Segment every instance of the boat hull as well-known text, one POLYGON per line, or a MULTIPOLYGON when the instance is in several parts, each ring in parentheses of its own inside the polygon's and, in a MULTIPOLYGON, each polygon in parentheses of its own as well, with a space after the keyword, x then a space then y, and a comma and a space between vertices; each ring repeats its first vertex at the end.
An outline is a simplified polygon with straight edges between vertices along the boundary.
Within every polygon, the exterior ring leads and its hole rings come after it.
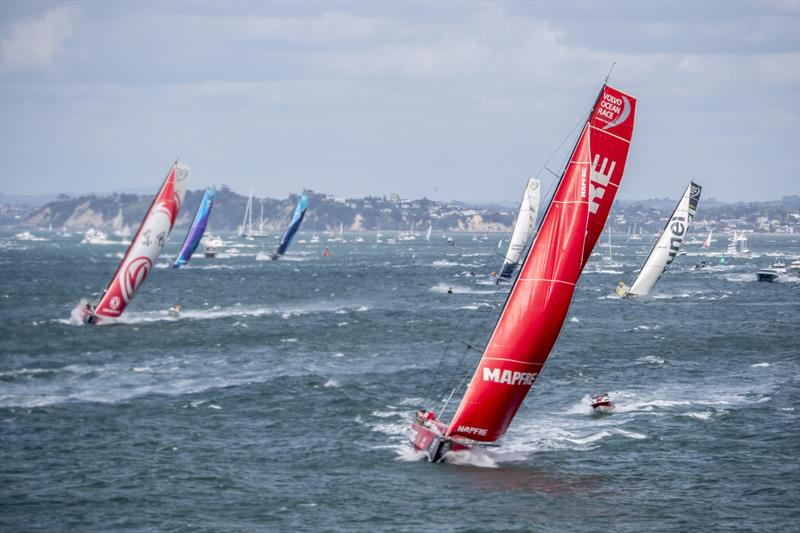
POLYGON ((612 401, 607 403, 603 403, 592 405, 593 414, 600 416, 601 415, 607 415, 613 413, 616 408, 612 401))
POLYGON ((434 463, 438 463, 442 462, 446 453, 450 451, 461 451, 470 450, 471 448, 464 444, 447 437, 443 434, 446 430, 446 426, 438 422, 433 425, 423 425, 415 421, 412 425, 409 439, 412 445, 416 450, 424 452, 428 461, 434 463))
POLYGON ((774 271, 758 271, 757 274, 757 280, 760 282, 773 282, 777 280, 779 276, 779 273, 774 271))
POLYGON ((105 325, 109 322, 105 318, 97 315, 87 307, 85 303, 81 303, 72 310, 71 315, 73 319, 87 325, 105 325))

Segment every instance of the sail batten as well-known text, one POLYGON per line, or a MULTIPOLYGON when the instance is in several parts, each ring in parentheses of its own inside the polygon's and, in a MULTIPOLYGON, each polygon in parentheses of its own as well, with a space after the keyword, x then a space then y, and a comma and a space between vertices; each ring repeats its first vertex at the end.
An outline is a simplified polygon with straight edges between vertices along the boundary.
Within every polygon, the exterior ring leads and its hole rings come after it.
POLYGON ((624 169, 634 124, 635 99, 604 85, 583 128, 518 275, 481 359, 447 431, 448 436, 488 442, 497 440, 504 434, 524 399, 544 366, 564 323, 579 276, 604 226, 624 169))

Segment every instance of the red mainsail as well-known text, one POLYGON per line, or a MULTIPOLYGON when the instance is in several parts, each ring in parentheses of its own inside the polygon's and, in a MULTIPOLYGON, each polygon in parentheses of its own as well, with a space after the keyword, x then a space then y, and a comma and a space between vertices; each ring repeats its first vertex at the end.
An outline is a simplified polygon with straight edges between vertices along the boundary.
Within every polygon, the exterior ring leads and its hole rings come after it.
POLYGON ((545 363, 557 339, 567 314, 578 278, 605 224, 623 173, 634 125, 635 99, 606 85, 601 91, 572 154, 536 237, 466 392, 448 429, 447 436, 463 436, 474 440, 490 442, 502 437, 545 363))

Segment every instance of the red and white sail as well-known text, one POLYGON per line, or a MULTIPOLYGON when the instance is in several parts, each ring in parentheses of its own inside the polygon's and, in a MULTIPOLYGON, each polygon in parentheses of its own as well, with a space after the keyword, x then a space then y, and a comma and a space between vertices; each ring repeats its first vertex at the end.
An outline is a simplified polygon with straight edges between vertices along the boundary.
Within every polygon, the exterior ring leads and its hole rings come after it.
POLYGON ((710 229, 709 232, 708 236, 706 238, 703 243, 703 248, 710 248, 712 240, 712 235, 713 229, 710 229))
POLYGON ((636 99, 608 86, 604 86, 576 145, 536 237, 466 392, 448 429, 447 436, 460 436, 479 441, 495 441, 503 435, 543 367, 557 339, 567 314, 578 278, 605 224, 624 170, 634 125, 636 99))
POLYGON ((180 210, 187 188, 190 168, 177 161, 171 168, 160 190, 152 203, 117 270, 94 310, 94 314, 99 319, 116 318, 121 315, 147 277, 155 262, 163 249, 180 210))

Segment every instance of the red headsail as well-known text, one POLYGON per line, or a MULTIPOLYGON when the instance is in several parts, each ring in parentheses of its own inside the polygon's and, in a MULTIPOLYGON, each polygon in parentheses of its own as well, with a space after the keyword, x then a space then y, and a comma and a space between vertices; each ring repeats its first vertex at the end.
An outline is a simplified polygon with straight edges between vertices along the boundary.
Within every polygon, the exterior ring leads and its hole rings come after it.
POLYGON ((604 226, 624 169, 634 123, 635 99, 604 85, 568 163, 556 192, 471 382, 448 429, 448 436, 462 436, 481 441, 495 441, 503 435, 545 363, 557 339, 568 311, 578 278, 604 226))

